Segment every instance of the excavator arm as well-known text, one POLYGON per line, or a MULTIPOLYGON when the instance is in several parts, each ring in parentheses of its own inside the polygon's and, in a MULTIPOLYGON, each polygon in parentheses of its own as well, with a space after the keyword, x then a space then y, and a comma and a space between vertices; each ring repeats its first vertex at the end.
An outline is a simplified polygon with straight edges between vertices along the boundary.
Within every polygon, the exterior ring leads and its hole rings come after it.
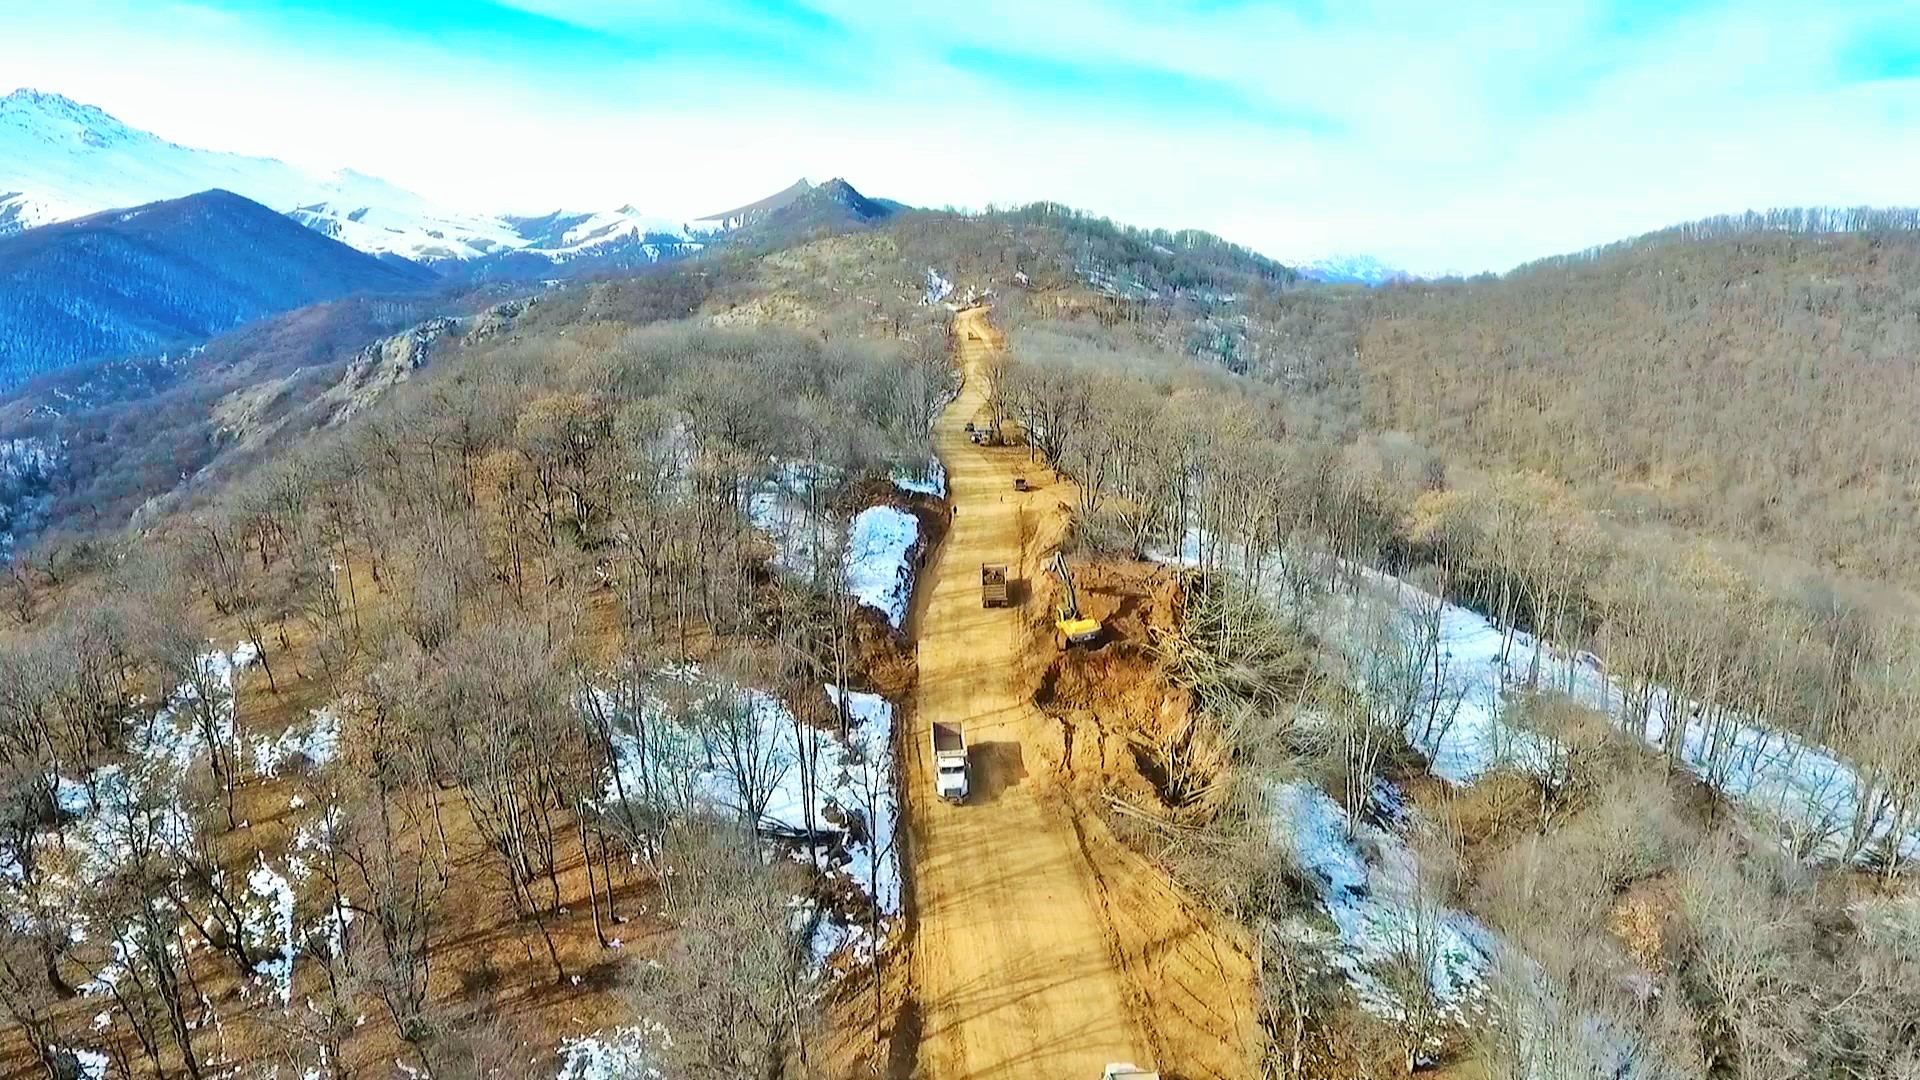
POLYGON ((1096 619, 1084 617, 1079 606, 1076 587, 1063 554, 1056 551, 1050 564, 1050 569, 1061 582, 1064 592, 1064 599, 1056 614, 1056 629, 1062 645, 1088 643, 1098 639, 1102 629, 1101 623, 1096 619))
POLYGON ((1050 566, 1051 572, 1061 581, 1065 594, 1065 599, 1060 611, 1063 618, 1080 619, 1080 613, 1075 586, 1063 553, 1055 551, 1050 566))

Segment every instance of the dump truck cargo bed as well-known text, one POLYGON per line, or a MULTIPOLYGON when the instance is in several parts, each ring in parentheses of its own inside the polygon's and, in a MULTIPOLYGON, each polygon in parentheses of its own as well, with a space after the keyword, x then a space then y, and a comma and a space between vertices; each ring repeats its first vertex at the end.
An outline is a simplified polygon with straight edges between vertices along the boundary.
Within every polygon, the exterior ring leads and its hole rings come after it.
POLYGON ((965 736, 962 726, 935 721, 930 728, 935 771, 936 792, 942 800, 956 803, 963 802, 970 792, 970 783, 965 736))
POLYGON ((1009 583, 1008 568, 1006 564, 982 564, 982 607, 1005 607, 1009 601, 1009 583))
POLYGON ((936 755, 953 752, 965 752, 965 741, 962 731, 959 727, 939 722, 933 722, 932 729, 933 748, 936 755))

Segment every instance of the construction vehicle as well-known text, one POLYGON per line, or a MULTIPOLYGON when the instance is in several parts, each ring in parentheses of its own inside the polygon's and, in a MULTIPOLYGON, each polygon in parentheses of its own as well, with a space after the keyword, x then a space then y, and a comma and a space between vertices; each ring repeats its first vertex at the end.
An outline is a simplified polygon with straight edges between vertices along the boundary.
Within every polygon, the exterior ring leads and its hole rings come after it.
POLYGON ((1025 475, 1015 476, 1014 483, 1014 490, 1017 492, 1027 492, 1031 490, 1029 480, 1025 475))
POLYGON ((1078 602, 1077 592, 1063 552, 1056 551, 1049 567, 1063 585, 1064 597, 1056 612, 1056 642, 1063 649, 1070 645, 1092 643, 1100 637, 1102 626, 1098 620, 1083 615, 1078 602))
POLYGON ((1101 1080, 1159 1080, 1159 1073, 1142 1069, 1135 1065, 1128 1063, 1112 1063, 1107 1065, 1103 1071, 1101 1080))
POLYGON ((982 586, 982 608, 1005 607, 1009 601, 1009 588, 1008 565, 983 563, 981 568, 982 586))
POLYGON ((966 743, 963 728, 956 724, 951 725, 935 721, 932 725, 932 745, 935 768, 936 792, 942 800, 957 803, 964 802, 970 791, 966 743))

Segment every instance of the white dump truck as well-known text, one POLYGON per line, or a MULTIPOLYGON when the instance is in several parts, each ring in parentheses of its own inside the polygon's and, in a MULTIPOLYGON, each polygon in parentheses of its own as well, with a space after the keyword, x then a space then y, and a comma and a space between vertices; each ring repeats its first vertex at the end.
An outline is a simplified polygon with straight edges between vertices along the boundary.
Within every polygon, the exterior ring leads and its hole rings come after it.
POLYGON ((961 725, 934 722, 932 726, 932 745, 936 775, 936 790, 941 799, 956 803, 964 802, 970 791, 966 742, 961 725))
POLYGON ((1129 1063, 1113 1063, 1107 1065, 1103 1071, 1101 1080, 1160 1080, 1157 1072, 1145 1070, 1136 1065, 1129 1063))

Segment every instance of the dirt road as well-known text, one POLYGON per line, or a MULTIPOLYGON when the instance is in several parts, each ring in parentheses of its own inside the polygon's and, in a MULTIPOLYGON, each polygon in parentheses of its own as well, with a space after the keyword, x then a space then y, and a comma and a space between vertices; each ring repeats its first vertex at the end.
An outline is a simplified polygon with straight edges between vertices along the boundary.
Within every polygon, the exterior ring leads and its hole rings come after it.
POLYGON ((1191 920, 1170 888, 1095 822, 1076 822, 1073 801, 1050 779, 1062 751, 1059 727, 1035 706, 1016 657, 1028 644, 1018 609, 982 609, 979 576, 981 562, 1020 563, 1022 538, 1011 464, 1018 452, 973 447, 963 429, 985 403, 978 366, 995 345, 981 311, 963 312, 955 325, 968 375, 964 391, 936 424, 935 446, 947 468, 954 513, 951 529, 922 581, 916 616, 919 680, 911 730, 905 734, 912 890, 917 923, 911 973, 921 1035, 915 1075, 932 1080, 1044 1077, 1054 1080, 1096 1080, 1108 1062, 1131 1061, 1184 1077, 1241 1075, 1250 1037, 1246 1009, 1230 1000, 1247 994, 1247 965, 1191 920), (973 796, 962 806, 933 799, 928 731, 934 721, 964 724, 971 751, 973 796))

